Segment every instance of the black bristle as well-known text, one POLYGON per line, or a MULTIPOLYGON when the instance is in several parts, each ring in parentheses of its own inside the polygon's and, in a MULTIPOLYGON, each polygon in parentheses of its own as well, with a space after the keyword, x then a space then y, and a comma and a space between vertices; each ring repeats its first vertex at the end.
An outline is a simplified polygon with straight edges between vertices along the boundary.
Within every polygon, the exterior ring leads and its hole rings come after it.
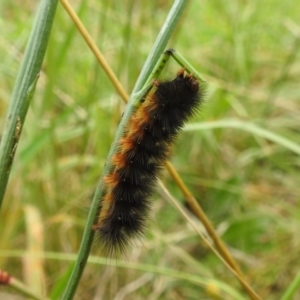
POLYGON ((150 207, 150 202, 149 198, 154 189, 155 183, 164 162, 169 157, 169 149, 186 120, 196 112, 202 100, 203 91, 198 81, 190 75, 184 75, 184 71, 180 70, 176 78, 171 81, 160 82, 156 81, 156 89, 153 94, 149 93, 146 97, 138 110, 141 114, 135 116, 134 122, 129 120, 117 154, 118 161, 112 164, 110 174, 115 182, 107 184, 105 191, 109 194, 108 201, 103 197, 100 206, 99 221, 94 227, 99 233, 103 247, 111 254, 124 251, 134 237, 141 237, 145 229, 150 207), (126 150, 121 149, 125 140, 126 150), (121 160, 122 164, 117 163, 121 160))

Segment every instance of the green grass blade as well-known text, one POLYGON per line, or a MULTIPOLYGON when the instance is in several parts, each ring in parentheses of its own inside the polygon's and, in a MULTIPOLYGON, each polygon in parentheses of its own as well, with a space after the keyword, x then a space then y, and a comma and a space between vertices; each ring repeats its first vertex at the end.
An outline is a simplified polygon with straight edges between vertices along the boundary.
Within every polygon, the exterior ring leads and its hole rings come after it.
POLYGON ((291 283, 286 291, 280 300, 291 300, 293 296, 297 290, 300 286, 300 272, 299 272, 291 283))
MULTIPOLYGON (((149 272, 156 275, 162 275, 179 281, 183 283, 188 282, 195 285, 200 287, 201 289, 205 289, 211 284, 215 285, 220 291, 226 293, 233 300, 244 300, 247 298, 242 295, 232 287, 228 284, 220 281, 211 276, 204 276, 197 273, 193 274, 182 271, 179 271, 170 267, 158 266, 149 264, 141 263, 137 263, 131 262, 124 260, 113 260, 108 263, 107 258, 104 257, 90 256, 88 260, 88 264, 103 265, 103 266, 108 265, 116 267, 120 269, 126 269, 137 270, 143 272, 149 272)), ((53 252, 45 252, 40 254, 43 258, 48 260, 67 261, 73 262, 76 260, 76 256, 73 254, 68 254, 53 252)), ((18 258, 23 256, 23 252, 18 250, 13 250, 4 250, 0 251, 0 257, 14 257, 18 258)), ((59 296, 56 295, 51 298, 55 299, 59 296)))
POLYGON ((20 69, 14 89, 7 114, 6 123, 0 146, 0 210, 2 204, 7 184, 14 155, 16 151, 21 132, 24 124, 31 97, 32 98, 44 57, 57 5, 57 0, 47 1, 49 0, 44 0, 40 3, 24 56, 23 62, 20 69))
POLYGON ((299 155, 300 155, 300 146, 292 141, 278 134, 272 132, 268 130, 262 128, 252 123, 238 120, 232 120, 224 120, 211 122, 197 123, 189 124, 185 127, 184 131, 193 131, 213 129, 220 128, 234 128, 252 133, 254 135, 262 137, 267 139, 282 146, 299 155))

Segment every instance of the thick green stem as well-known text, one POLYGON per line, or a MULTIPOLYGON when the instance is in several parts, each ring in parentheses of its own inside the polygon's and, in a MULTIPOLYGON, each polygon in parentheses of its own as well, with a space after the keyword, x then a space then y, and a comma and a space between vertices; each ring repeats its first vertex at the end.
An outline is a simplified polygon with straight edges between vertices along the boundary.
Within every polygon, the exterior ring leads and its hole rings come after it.
POLYGON ((38 9, 34 23, 25 52, 23 61, 14 88, 7 115, 6 122, 0 146, 0 210, 2 204, 14 157, 25 120, 30 101, 34 93, 35 88, 44 57, 57 5, 58 0, 42 0, 38 9))
MULTIPOLYGON (((116 150, 117 143, 123 132, 124 127, 131 115, 135 104, 137 100, 137 95, 141 96, 138 92, 142 89, 167 45, 168 40, 173 32, 176 25, 188 1, 186 0, 177 0, 173 5, 161 30, 150 52, 134 88, 128 104, 126 108, 118 129, 113 143, 109 153, 107 161, 110 161, 111 157, 116 150)), ((109 172, 109 165, 107 162, 95 193, 89 213, 81 244, 79 251, 78 258, 76 262, 70 279, 63 296, 63 300, 70 300, 74 297, 79 281, 81 277, 87 261, 92 243, 94 234, 92 227, 95 222, 99 207, 99 202, 102 196, 103 190, 103 177, 109 172)))

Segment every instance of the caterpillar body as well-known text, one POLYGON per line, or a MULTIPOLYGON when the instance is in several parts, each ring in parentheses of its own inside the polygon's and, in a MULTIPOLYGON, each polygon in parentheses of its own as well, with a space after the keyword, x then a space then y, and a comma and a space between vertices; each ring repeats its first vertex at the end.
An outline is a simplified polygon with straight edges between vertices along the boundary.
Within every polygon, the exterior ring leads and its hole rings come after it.
POLYGON ((150 197, 153 192, 157 178, 164 162, 169 156, 170 148, 185 121, 197 111, 203 99, 203 89, 199 81, 191 74, 185 74, 185 69, 180 69, 174 80, 162 82, 154 79, 154 88, 145 96, 141 105, 134 111, 125 128, 123 135, 118 143, 118 150, 112 157, 110 163, 110 172, 104 177, 105 191, 100 203, 98 222, 92 228, 98 232, 104 251, 110 254, 123 252, 130 245, 133 238, 140 238, 144 232, 150 209, 150 197))

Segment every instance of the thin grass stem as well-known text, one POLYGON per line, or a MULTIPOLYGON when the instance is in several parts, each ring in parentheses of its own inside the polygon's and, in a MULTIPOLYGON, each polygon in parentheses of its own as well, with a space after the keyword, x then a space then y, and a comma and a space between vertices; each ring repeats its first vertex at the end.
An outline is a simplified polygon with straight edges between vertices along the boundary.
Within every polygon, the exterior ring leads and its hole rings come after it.
MULTIPOLYGON (((227 249, 224 244, 219 244, 219 238, 214 237, 210 234, 212 233, 214 234, 215 232, 209 221, 205 215, 201 210, 198 213, 198 217, 204 218, 205 222, 203 224, 206 229, 216 245, 218 249, 222 255, 220 255, 207 238, 203 234, 189 217, 180 205, 172 196, 169 192, 161 182, 159 182, 159 186, 161 187, 163 191, 166 196, 187 221, 194 229, 202 239, 205 243, 211 250, 222 262, 228 269, 240 282, 251 299, 257 300, 261 300, 260 296, 257 294, 247 282, 233 259, 231 257, 227 249)), ((190 200, 188 200, 189 205, 190 200)), ((195 199, 192 201, 196 201, 195 199)))
POLYGON ((174 59, 178 64, 185 68, 185 69, 188 73, 192 73, 194 77, 201 81, 202 82, 206 82, 204 78, 201 75, 186 59, 177 51, 173 49, 168 49, 170 50, 167 50, 174 59))

